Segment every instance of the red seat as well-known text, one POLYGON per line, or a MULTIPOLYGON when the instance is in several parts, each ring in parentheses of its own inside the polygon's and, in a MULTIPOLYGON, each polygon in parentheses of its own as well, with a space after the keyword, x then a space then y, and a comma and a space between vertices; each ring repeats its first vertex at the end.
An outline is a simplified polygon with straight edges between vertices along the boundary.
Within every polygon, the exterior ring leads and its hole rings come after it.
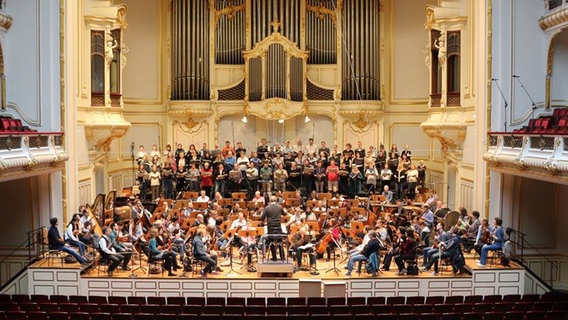
POLYGON ((463 303, 464 296, 447 296, 445 299, 445 304, 452 304, 463 303))
POLYGON ((423 296, 410 296, 406 298, 406 304, 410 304, 414 305, 419 304, 424 304, 425 300, 425 297, 423 296))
POLYGON ((120 312, 123 313, 135 314, 140 312, 140 305, 136 304, 122 304, 124 305, 120 305, 120 312))
POLYGON ((353 315, 363 314, 367 315, 371 314, 371 307, 368 305, 364 305, 360 304, 362 305, 354 305, 350 306, 350 313, 353 315))
POLYGON ((182 307, 183 306, 175 304, 177 305, 162 305, 161 308, 163 313, 166 314, 173 314, 177 315, 182 313, 182 307))
POLYGON ((386 298, 384 297, 367 297, 367 304, 370 305, 384 305, 386 302, 386 298))
POLYGON ((286 298, 282 297, 268 297, 267 300, 267 306, 273 307, 274 306, 286 306, 286 298))
POLYGON ((443 304, 445 300, 446 299, 442 296, 427 296, 426 299, 425 303, 428 304, 436 305, 443 304))
POLYGON ((183 305, 186 304, 186 300, 185 297, 175 297, 171 296, 173 297, 167 297, 167 304, 183 305))
POLYGON ((358 305, 365 305, 366 303, 366 298, 364 297, 347 297, 347 303, 349 306, 358 305))
POLYGON ((127 300, 126 297, 120 296, 109 296, 108 299, 108 303, 113 304, 127 304, 127 300))
POLYGON ((130 296, 127 298, 128 304, 135 304, 142 305, 147 303, 146 297, 140 296, 130 296))
POLYGON ((226 300, 226 305, 229 306, 245 306, 246 304, 246 299, 243 297, 228 297, 226 300))
POLYGON ((305 306, 306 304, 306 298, 304 297, 289 297, 291 298, 287 298, 287 306, 305 306))
POLYGON ((249 306, 265 306, 266 304, 266 299, 263 297, 248 297, 246 300, 246 305, 249 306))
POLYGON ((190 305, 195 305, 204 306, 206 301, 204 297, 187 297, 187 304, 190 305))
POLYGON ((148 304, 155 304, 162 305, 166 304, 166 299, 165 297, 161 297, 153 296, 155 297, 150 296, 146 298, 148 304))
POLYGON ((386 304, 392 305, 397 304, 404 304, 406 299, 404 296, 390 296, 392 297, 387 297, 386 304))
POLYGON ((106 296, 89 296, 88 299, 89 303, 99 304, 108 303, 107 298, 106 296))
POLYGON ((327 298, 327 305, 331 306, 338 305, 340 306, 347 305, 345 297, 331 297, 327 298))

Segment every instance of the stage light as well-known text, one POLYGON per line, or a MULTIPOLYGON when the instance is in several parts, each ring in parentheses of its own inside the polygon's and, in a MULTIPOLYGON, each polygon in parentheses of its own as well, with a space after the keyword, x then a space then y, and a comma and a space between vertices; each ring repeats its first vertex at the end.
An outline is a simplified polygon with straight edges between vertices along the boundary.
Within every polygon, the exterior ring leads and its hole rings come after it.
POLYGON ((279 119, 278 122, 279 124, 283 124, 284 123, 284 119, 279 119))
POLYGON ((245 116, 247 115, 243 116, 241 120, 243 123, 247 123, 248 121, 247 117, 245 116))
POLYGON ((310 120, 309 116, 306 115, 305 119, 305 123, 307 123, 311 121, 311 118, 310 120))

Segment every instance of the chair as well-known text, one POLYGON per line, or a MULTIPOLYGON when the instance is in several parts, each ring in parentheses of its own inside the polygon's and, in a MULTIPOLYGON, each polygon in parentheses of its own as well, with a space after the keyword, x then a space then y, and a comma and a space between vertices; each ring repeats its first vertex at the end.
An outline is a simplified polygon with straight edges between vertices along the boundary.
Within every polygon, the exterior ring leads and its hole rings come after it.
POLYGON ((71 313, 72 312, 79 312, 79 304, 75 303, 61 303, 63 304, 59 304, 59 310, 65 312, 71 313))
POLYGON ((127 304, 127 298, 123 296, 110 296, 107 298, 109 304, 119 304, 117 305, 123 304, 127 304))
POLYGON ((54 249, 51 249, 46 252, 45 252, 44 256, 47 260, 47 265, 48 267, 52 265, 54 259, 59 259, 62 267, 64 264, 64 260, 66 255, 63 251, 54 249))
POLYGON ((464 299, 464 297, 462 296, 447 296, 444 303, 447 304, 452 304, 463 303, 464 299))
POLYGON ((55 311, 49 313, 49 319, 52 320, 67 320, 69 319, 69 315, 67 312, 55 311))
POLYGON ((347 297, 347 305, 351 306, 358 305, 364 305, 367 303, 365 297, 347 297))
POLYGON ((504 302, 517 302, 522 300, 524 301, 537 301, 540 299, 540 295, 534 294, 530 295, 532 294, 523 295, 521 300, 521 295, 517 294, 510 294, 502 296, 502 300, 504 302), (525 299, 526 296, 526 300, 525 299))
POLYGON ((99 305, 103 305, 101 304, 91 303, 87 303, 85 304, 81 304, 79 307, 80 312, 86 312, 91 314, 100 311, 99 306, 99 305))
POLYGON ((472 312, 473 310, 473 306, 475 306, 471 303, 459 303, 453 305, 453 309, 452 309, 454 313, 460 313, 462 314, 468 312, 472 312))
POLYGON ((130 296, 127 298, 128 304, 135 304, 142 305, 147 304, 147 302, 146 297, 140 296, 130 296))
POLYGON ((161 314, 162 312, 162 310, 161 305, 155 304, 141 304, 140 307, 140 313, 155 314, 161 314))
POLYGON ((182 305, 186 304, 186 300, 185 297, 175 297, 171 296, 173 297, 167 297, 167 304, 170 305, 182 305))
POLYGON ((204 297, 187 297, 186 300, 187 305, 193 305, 204 306, 206 303, 206 298, 204 297))
MULTIPOLYGON (((39 308, 39 310, 47 312, 58 311, 59 311, 59 304, 52 302, 46 302, 38 304, 39 308)), ((24 305, 26 304, 21 304, 24 305)), ((65 304, 60 304, 63 305, 65 304)), ((26 311, 25 309, 24 311, 26 311)), ((37 307, 36 308, 37 310, 37 307)))
MULTIPOLYGON (((69 319, 78 320, 90 320, 91 318, 89 313, 85 312, 70 312, 69 315, 69 319)), ((113 316, 113 320, 115 319, 120 320, 114 317, 113 316)))
POLYGON ((428 304, 415 304, 413 307, 413 312, 416 313, 420 314, 431 313, 432 311, 432 305, 428 304))
POLYGON ((488 303, 484 302, 482 303, 478 303, 474 304, 473 311, 476 312, 484 312, 482 313, 493 311, 493 305, 498 302, 488 303))
POLYGON ((150 296, 146 298, 148 304, 153 304, 162 305, 166 304, 166 298, 164 297, 154 296, 150 296))
POLYGON ((173 305, 163 304, 165 305, 161 305, 161 309, 163 314, 170 314, 177 315, 181 314, 183 310, 182 306, 177 304, 173 305))
POLYGON ((483 320, 483 318, 484 314, 479 312, 467 312, 462 315, 462 320, 483 320))
POLYGON ((273 316, 285 316, 287 313, 287 309, 285 306, 281 305, 271 305, 266 307, 266 313, 268 317, 273 316))
POLYGON ((26 312, 29 311, 37 311, 39 310, 39 306, 37 303, 28 301, 26 302, 17 303, 19 304, 19 309, 26 312))
POLYGON ((427 296, 426 299, 425 304, 429 304, 436 305, 444 304, 445 298, 442 296, 427 296))
POLYGON ((327 305, 326 298, 324 297, 308 297, 307 300, 307 305, 311 305, 309 306, 316 305, 323 305, 323 306, 327 305))
POLYGON ((200 316, 203 312, 203 306, 199 305, 182 305, 181 308, 182 306, 181 314, 197 316, 200 316))
MULTIPOLYGON (((330 308, 326 305, 308 305, 309 312, 310 316, 319 315, 329 315, 330 313, 330 308)), ((344 306, 346 309, 348 308, 344 306)))
POLYGON ((89 296, 88 299, 89 303, 93 303, 98 304, 108 303, 108 301, 106 296, 89 296))
POLYGON ((110 313, 102 312, 99 312, 91 314, 91 319, 104 320, 112 320, 112 316, 110 313))
POLYGON ((501 311, 493 311, 489 312, 486 312, 484 315, 484 320, 502 320, 504 315, 505 314, 501 311))
POLYGON ((227 305, 226 307, 225 305, 224 315, 241 315, 241 316, 245 313, 245 309, 244 305, 227 305))
POLYGON ((112 315, 112 319, 115 320, 131 320, 133 319, 133 315, 129 313, 124 313, 120 312, 122 313, 117 313, 112 315))
POLYGON ((266 314, 266 307, 263 305, 246 305, 245 310, 245 312, 246 316, 255 315, 260 315, 265 316, 266 314))
POLYGON ((246 298, 246 305, 249 306, 265 306, 266 304, 266 298, 262 297, 250 297, 246 298))
POLYGON ((226 305, 226 301, 225 297, 208 297, 207 300, 207 305, 205 306, 224 306, 226 305))
POLYGON ((245 306, 246 304, 246 299, 243 297, 227 297, 226 300, 226 306, 245 306))
POLYGON ((273 308, 271 307, 280 306, 286 306, 286 298, 282 297, 268 297, 267 300, 267 306, 273 308))
POLYGON ((288 298, 287 299, 287 306, 305 306, 306 304, 306 298, 304 297, 290 297, 288 298))
POLYGON ((387 297, 386 304, 390 305, 399 304, 405 304, 406 300, 406 297, 402 296, 390 296, 392 297, 387 297))
POLYGON ((408 305, 404 303, 400 303, 402 304, 395 304, 391 305, 391 309, 390 312, 396 314, 408 313, 409 309, 411 310, 412 306, 408 305))
POLYGON ((406 298, 406 304, 410 304, 415 305, 424 304, 425 300, 425 297, 423 296, 410 296, 406 298))
POLYGON ((308 316, 308 307, 307 309, 305 305, 288 305, 287 309, 289 317, 291 315, 295 315, 308 316))
POLYGON ((120 312, 123 313, 135 314, 140 313, 140 306, 137 304, 122 304, 124 305, 120 305, 120 312))
MULTIPOLYGON (((49 296, 45 295, 30 295, 30 301, 38 303, 41 303, 50 302, 49 296)), ((1 299, 0 302, 2 302, 1 299)))
POLYGON ((69 298, 69 302, 72 303, 78 303, 76 304, 83 303, 88 303, 88 299, 87 296, 74 295, 70 295, 69 298))
POLYGON ((386 298, 384 297, 367 297, 366 301, 368 305, 384 305, 386 302, 386 298))
POLYGON ((464 299, 464 303, 479 303, 483 301, 483 296, 479 295, 473 295, 469 296, 466 296, 464 299))
POLYGON ((370 315, 371 313, 371 306, 362 304, 358 304, 360 305, 354 305, 350 306, 350 313, 353 315, 362 315, 360 314, 366 315, 370 315))
POLYGON ((120 306, 117 304, 112 304, 108 303, 110 304, 104 304, 99 306, 100 313, 106 313, 110 314, 119 313, 120 311, 120 306))

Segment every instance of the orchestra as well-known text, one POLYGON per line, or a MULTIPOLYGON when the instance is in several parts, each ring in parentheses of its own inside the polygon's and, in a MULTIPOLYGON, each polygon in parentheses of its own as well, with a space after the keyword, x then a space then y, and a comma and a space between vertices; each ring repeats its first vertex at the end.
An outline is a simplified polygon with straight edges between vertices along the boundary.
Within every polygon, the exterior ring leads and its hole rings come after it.
MULTIPOLYGON (((169 276, 184 265, 186 271, 191 269, 191 261, 201 260, 207 263, 201 274, 202 278, 219 272, 220 259, 225 259, 223 265, 232 264, 233 246, 247 272, 256 272, 258 263, 264 259, 285 260, 288 255, 295 264, 294 271, 308 271, 313 275, 319 274, 316 267, 317 259, 335 257, 337 247, 340 255, 349 252, 345 257, 348 277, 357 261, 373 259, 374 275, 379 272, 379 262, 383 262, 381 270, 388 271, 393 260, 402 276, 407 273, 406 261, 419 254, 423 257, 423 266, 437 268, 437 260, 453 253, 452 235, 459 234, 466 249, 468 245, 482 255, 496 247, 494 241, 500 234, 476 213, 471 218, 464 209, 454 232, 447 231, 443 220, 432 213, 445 208, 433 190, 419 197, 417 192, 425 190, 423 175, 410 160, 410 151, 407 145, 400 158, 395 144, 387 154, 384 147, 364 149, 360 143, 354 151, 348 143, 342 153, 335 144, 332 151, 322 142, 320 148, 308 153, 299 140, 293 148, 288 141, 284 148, 268 146, 265 139, 249 157, 239 141, 236 158, 230 142, 222 149, 208 150, 206 143, 200 151, 190 144, 187 153, 179 143, 174 153, 168 147, 160 164, 160 152, 153 152, 151 159, 145 155, 141 146, 136 182, 141 193, 132 193, 128 215, 109 214, 102 222, 106 235, 95 232, 99 220, 90 216, 89 206, 81 206, 66 229, 65 239, 77 247, 81 256, 85 256, 85 247, 103 243, 106 250, 98 248, 103 258, 113 254, 109 276, 121 262, 124 270, 130 270, 128 264, 133 255, 161 261, 169 276), (429 232, 435 224, 435 232, 429 232)), ((317 149, 311 140, 308 147, 317 149)))

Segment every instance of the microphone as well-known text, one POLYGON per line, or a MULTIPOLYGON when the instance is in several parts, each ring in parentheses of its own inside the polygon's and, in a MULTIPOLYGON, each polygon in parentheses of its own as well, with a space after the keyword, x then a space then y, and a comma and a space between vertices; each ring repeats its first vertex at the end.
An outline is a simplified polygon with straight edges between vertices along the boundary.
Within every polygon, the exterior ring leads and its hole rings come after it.
POLYGON ((518 75, 512 75, 513 78, 520 78, 520 76, 518 75))
POLYGON ((497 78, 492 78, 491 81, 496 81, 500 79, 497 78))

